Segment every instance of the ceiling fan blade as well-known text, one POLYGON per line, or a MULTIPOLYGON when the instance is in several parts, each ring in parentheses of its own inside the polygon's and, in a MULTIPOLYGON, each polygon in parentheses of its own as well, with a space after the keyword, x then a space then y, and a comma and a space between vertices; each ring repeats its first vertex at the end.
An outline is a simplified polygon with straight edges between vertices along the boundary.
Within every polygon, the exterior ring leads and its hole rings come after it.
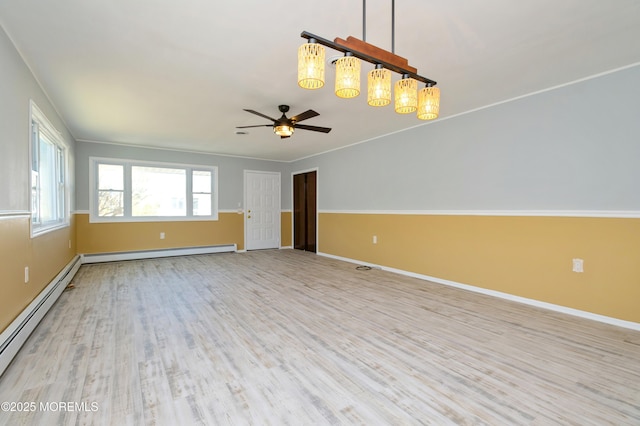
POLYGON ((240 126, 236 126, 236 128, 247 128, 264 127, 273 127, 273 125, 271 124, 268 124, 264 125, 258 125, 240 126))
POLYGON ((326 133, 329 133, 331 130, 331 128, 314 126, 304 125, 294 125, 295 129, 300 129, 314 131, 326 133))
POLYGON ((272 121, 272 122, 276 122, 277 120, 261 113, 253 110, 248 109, 244 109, 244 111, 257 115, 272 121))
POLYGON ((312 110, 308 110, 304 112, 295 116, 288 118, 292 121, 295 122, 299 122, 320 115, 320 114, 315 111, 312 110))

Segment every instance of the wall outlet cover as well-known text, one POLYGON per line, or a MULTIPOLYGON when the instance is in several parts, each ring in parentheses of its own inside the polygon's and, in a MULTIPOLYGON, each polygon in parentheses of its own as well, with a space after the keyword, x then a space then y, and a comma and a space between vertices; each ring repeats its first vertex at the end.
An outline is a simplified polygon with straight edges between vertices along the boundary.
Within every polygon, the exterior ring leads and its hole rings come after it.
POLYGON ((573 272, 584 272, 584 263, 583 259, 577 259, 577 258, 572 260, 573 268, 572 267, 573 272))

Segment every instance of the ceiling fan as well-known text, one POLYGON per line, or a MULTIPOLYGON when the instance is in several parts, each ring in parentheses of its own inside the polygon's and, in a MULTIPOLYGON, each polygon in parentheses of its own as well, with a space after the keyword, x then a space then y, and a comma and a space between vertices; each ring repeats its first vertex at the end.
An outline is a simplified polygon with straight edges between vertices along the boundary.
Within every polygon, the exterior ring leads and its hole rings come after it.
POLYGON ((248 109, 243 110, 256 115, 257 115, 272 121, 274 124, 242 126, 237 126, 236 128, 268 127, 272 127, 275 134, 279 135, 282 139, 290 137, 293 133, 295 129, 299 129, 327 133, 331 132, 331 128, 306 125, 296 123, 319 115, 320 114, 312 110, 308 110, 293 117, 287 118, 285 114, 289 111, 289 105, 279 105, 279 109, 282 115, 278 120, 256 111, 248 109))

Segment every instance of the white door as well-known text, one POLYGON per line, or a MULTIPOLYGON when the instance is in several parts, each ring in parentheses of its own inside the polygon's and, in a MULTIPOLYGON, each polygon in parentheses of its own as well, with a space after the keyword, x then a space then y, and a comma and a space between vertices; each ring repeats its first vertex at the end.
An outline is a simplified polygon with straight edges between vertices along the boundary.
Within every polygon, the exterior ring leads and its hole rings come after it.
POLYGON ((280 248, 280 235, 281 193, 280 187, 281 177, 280 173, 272 172, 245 171, 245 250, 280 248))

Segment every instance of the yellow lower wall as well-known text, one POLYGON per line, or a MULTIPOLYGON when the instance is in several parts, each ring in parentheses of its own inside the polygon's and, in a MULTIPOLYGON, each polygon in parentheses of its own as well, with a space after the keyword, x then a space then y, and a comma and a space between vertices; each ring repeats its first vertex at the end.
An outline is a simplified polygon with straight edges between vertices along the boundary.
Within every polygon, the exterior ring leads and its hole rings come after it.
POLYGON ((605 218, 534 217, 366 214, 320 213, 319 218, 319 251, 325 253, 515 295, 628 321, 640 322, 640 219, 605 218), (572 272, 572 258, 584 258, 584 273, 572 272), (373 235, 377 235, 378 243, 372 244, 373 235))
POLYGON ((281 214, 281 247, 291 247, 293 243, 292 240, 292 211, 282 211, 281 214))
POLYGON ((219 221, 138 222, 108 223, 89 223, 89 214, 77 214, 77 245, 78 253, 85 254, 98 253, 121 252, 156 249, 217 245, 236 244, 239 251, 244 248, 244 231, 243 216, 236 213, 219 213, 219 221), (165 232, 165 239, 160 239, 160 232, 165 232))
MULTIPOLYGON (((229 244, 237 244, 238 250, 244 250, 244 216, 236 213, 219 213, 219 221, 139 222, 111 223, 90 223, 88 214, 76 214, 77 230, 77 249, 80 254, 123 252, 143 250, 229 244), (160 239, 160 232, 165 232, 165 240, 160 239)), ((292 246, 291 211, 282 211, 281 216, 281 246, 286 247, 292 246)))
POLYGON ((0 218, 0 260, 0 326, 0 332, 4 330, 38 295, 74 257, 76 253, 75 240, 75 222, 73 217, 69 226, 32 238, 30 234, 30 217, 24 216, 0 218), (25 267, 29 267, 29 283, 24 283, 25 267))

